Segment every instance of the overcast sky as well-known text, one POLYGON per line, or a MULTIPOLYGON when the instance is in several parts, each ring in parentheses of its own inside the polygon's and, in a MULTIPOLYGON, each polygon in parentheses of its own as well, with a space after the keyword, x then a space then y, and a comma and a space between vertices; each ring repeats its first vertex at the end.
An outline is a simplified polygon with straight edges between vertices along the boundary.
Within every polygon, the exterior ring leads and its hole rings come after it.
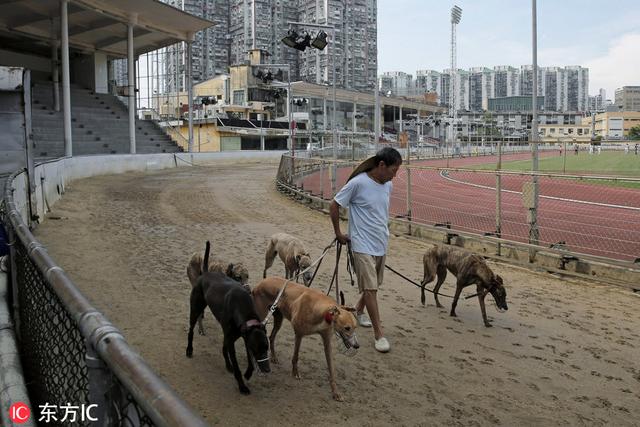
MULTIPOLYGON (((450 66, 450 9, 455 4, 462 8, 462 18, 457 30, 457 64, 460 69, 478 66, 514 65, 531 64, 531 0, 378 0, 378 21, 379 71, 405 71, 415 76, 417 69, 432 69, 440 71, 450 66)), ((613 99, 615 89, 625 85, 640 85, 640 0, 537 0, 538 66, 580 65, 590 69, 590 94, 596 94, 599 88, 606 88, 608 99, 613 99)))

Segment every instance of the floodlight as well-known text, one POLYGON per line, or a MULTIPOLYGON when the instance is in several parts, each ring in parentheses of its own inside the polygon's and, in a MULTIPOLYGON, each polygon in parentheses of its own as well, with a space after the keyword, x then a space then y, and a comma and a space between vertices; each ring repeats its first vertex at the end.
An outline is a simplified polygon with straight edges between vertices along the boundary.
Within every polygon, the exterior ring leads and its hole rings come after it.
POLYGON ((310 46, 311 41, 311 37, 309 34, 305 34, 303 38, 297 42, 294 48, 298 50, 303 51, 308 47, 310 46))
POLYGON ((452 23, 457 24, 460 22, 461 18, 462 9, 458 6, 454 6, 451 10, 451 21, 452 23))
POLYGON ((286 45, 293 48, 296 48, 298 37, 299 37, 297 33, 293 30, 289 30, 287 36, 283 37, 281 41, 286 45))
POLYGON ((323 50, 326 47, 327 43, 327 33, 321 30, 321 32, 320 30, 311 44, 311 46, 319 50, 323 50))

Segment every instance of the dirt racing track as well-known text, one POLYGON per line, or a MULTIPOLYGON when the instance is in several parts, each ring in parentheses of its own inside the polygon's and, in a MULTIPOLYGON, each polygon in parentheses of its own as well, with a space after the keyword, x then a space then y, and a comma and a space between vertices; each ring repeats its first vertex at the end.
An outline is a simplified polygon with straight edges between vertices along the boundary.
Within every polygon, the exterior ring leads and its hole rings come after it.
MULTIPOLYGON (((354 357, 336 354, 337 382, 346 402, 336 403, 331 398, 321 341, 316 337, 303 338, 299 364, 302 380, 291 378, 292 330, 286 321, 278 337, 280 362, 267 376, 255 376, 248 382, 252 395, 241 396, 233 376, 226 371, 221 353, 222 333, 210 314, 205 315, 206 336, 195 335, 193 359, 185 358, 190 286, 185 271, 191 253, 204 250, 204 241, 210 239, 215 257, 247 263, 252 284, 261 278, 268 236, 282 230, 301 237, 316 258, 333 237, 329 217, 297 204, 275 191, 276 163, 260 164, 232 164, 90 178, 72 183, 63 199, 54 206, 51 215, 35 233, 92 303, 123 331, 128 341, 177 392, 212 424, 237 425, 491 425, 636 425, 640 406, 640 316, 638 295, 619 288, 565 280, 500 264, 489 263, 504 279, 508 294, 509 311, 501 314, 488 305, 494 328, 484 328, 476 299, 463 300, 457 307, 458 318, 448 317, 449 299, 441 299, 447 309, 437 309, 431 297, 423 308, 417 289, 387 271, 379 297, 384 328, 393 348, 387 355, 375 352, 371 329, 357 329, 361 347, 354 357)), ((493 190, 476 186, 492 184, 463 176, 433 174, 424 181, 447 197, 449 205, 425 193, 420 199, 425 211, 446 213, 451 222, 454 203, 476 206, 469 213, 485 219, 474 219, 474 227, 485 229, 493 223, 493 190)), ((420 259, 428 244, 396 236, 390 240, 388 264, 417 280, 421 275, 420 259)), ((313 287, 327 289, 334 259, 325 260, 313 287)), ((343 268, 339 279, 348 304, 355 304, 357 293, 343 268)), ((520 195, 504 196, 505 220, 511 215, 509 206, 518 204, 520 195)), ((236 344, 241 369, 247 366, 241 343, 236 344)), ((454 282, 450 276, 441 291, 451 294, 454 282)), ((278 260, 269 272, 283 274, 283 266, 278 260)), ((395 184, 399 197, 404 183, 401 175, 395 184)), ((517 192, 518 181, 504 184, 517 192)), ((394 199, 394 212, 400 210, 401 200, 394 199)), ((565 198, 564 192, 550 193, 542 193, 565 198)))

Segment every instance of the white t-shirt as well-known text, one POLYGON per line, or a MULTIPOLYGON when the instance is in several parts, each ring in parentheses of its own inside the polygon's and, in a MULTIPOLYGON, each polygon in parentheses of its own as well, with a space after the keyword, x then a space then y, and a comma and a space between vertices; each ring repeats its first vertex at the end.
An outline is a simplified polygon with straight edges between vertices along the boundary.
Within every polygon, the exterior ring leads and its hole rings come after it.
POLYGON ((385 255, 388 243, 389 232, 388 228, 390 196, 392 189, 391 180, 382 185, 369 177, 367 173, 361 173, 349 181, 336 195, 334 199, 341 207, 349 208, 349 229, 348 233, 352 243, 352 250, 356 252, 377 256, 385 255))

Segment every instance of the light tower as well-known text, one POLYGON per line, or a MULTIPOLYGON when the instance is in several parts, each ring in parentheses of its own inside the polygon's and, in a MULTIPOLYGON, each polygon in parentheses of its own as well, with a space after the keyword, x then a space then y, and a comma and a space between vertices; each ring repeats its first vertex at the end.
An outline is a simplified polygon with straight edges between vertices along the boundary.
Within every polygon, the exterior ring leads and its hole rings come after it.
POLYGON ((456 84, 457 71, 456 66, 456 25, 460 22, 461 18, 462 9, 456 5, 454 5, 451 10, 451 66, 450 89, 450 107, 449 116, 452 120, 452 121, 449 127, 451 134, 451 139, 455 139, 454 127, 456 122, 457 114, 456 103, 457 99, 456 84))

